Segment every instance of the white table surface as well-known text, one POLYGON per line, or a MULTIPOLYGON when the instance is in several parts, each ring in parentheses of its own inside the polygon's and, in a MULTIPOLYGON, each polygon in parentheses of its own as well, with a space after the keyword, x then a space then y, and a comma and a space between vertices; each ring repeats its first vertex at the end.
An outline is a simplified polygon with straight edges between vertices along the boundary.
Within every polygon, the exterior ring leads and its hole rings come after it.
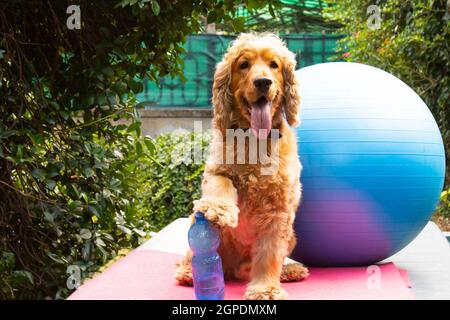
MULTIPOLYGON (((382 262, 394 262, 399 268, 406 269, 412 284, 412 289, 417 299, 450 299, 450 244, 440 230, 433 222, 429 222, 421 233, 409 245, 399 252, 382 262)), ((171 223, 138 248, 136 250, 155 250, 183 255, 188 250, 187 233, 190 224, 188 218, 180 218, 171 223)))

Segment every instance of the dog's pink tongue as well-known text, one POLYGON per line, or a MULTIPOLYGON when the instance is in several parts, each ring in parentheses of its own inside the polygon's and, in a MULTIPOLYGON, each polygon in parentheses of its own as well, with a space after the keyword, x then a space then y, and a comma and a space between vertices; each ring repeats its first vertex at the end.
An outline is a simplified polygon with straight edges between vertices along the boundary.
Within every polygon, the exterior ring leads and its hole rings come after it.
POLYGON ((271 129, 271 118, 270 111, 271 103, 267 102, 262 105, 261 104, 257 105, 253 105, 251 111, 251 127, 254 134, 256 138, 262 139, 266 139, 271 129))

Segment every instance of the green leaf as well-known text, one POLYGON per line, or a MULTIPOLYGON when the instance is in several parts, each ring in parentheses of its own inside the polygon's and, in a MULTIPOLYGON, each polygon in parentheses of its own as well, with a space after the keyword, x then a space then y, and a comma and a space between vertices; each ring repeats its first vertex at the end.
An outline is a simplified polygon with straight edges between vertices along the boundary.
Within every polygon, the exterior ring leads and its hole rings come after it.
POLYGON ((59 174, 56 168, 51 168, 49 172, 47 172, 47 176, 48 178, 52 178, 58 176, 59 174))
POLYGON ((270 5, 269 3, 269 12, 272 17, 272 18, 276 19, 276 16, 271 3, 270 5))
MULTIPOLYGON (((258 5, 258 1, 256 0, 247 0, 246 3, 246 7, 249 12, 250 10, 250 12, 259 7, 258 5)), ((271 5, 269 3, 269 9, 271 5)))
POLYGON ((122 225, 118 225, 117 228, 126 234, 132 234, 132 230, 131 230, 128 228, 122 225))
POLYGON ((62 110, 59 112, 61 116, 62 116, 64 120, 68 120, 69 116, 70 118, 70 113, 64 110, 62 110))
POLYGON ((143 91, 143 85, 142 81, 130 80, 128 83, 128 85, 133 92, 135 93, 139 93, 143 91))
POLYGON ((31 174, 32 174, 33 177, 41 181, 45 179, 46 175, 46 172, 43 170, 39 168, 34 168, 36 169, 33 169, 31 174))
POLYGON ((55 262, 59 264, 60 264, 64 265, 68 263, 68 262, 64 257, 60 257, 55 254, 50 252, 46 252, 47 256, 55 262))
POLYGON ((13 283, 15 286, 19 286, 25 284, 29 284, 33 285, 34 283, 32 274, 30 272, 22 270, 12 271, 12 279, 13 283))
POLYGON ((98 238, 96 238, 94 242, 95 242, 96 245, 102 247, 106 247, 106 245, 102 239, 98 238))
POLYGON ((126 83, 122 81, 118 81, 118 83, 117 81, 114 87, 117 93, 120 94, 120 95, 125 93, 127 89, 127 85, 126 83))
POLYGON ((155 0, 151 0, 151 6, 152 10, 156 17, 157 16, 158 16, 160 12, 160 8, 159 3, 155 0))
POLYGON ((71 186, 77 197, 80 198, 80 193, 76 184, 74 183, 72 183, 71 186))
POLYGON ((114 7, 114 9, 116 9, 120 7, 123 7, 121 8, 125 7, 125 6, 127 2, 128 1, 121 1, 117 3, 114 7))
POLYGON ((7 131, 0 132, 0 140, 9 138, 10 137, 16 134, 16 131, 12 130, 5 130, 7 131))
POLYGON ((245 25, 245 21, 246 21, 245 17, 237 17, 232 20, 232 26, 235 32, 242 32, 244 29, 245 25))
POLYGON ((22 159, 23 157, 23 145, 21 144, 17 146, 17 150, 16 155, 18 159, 22 159))
POLYGON ((84 260, 89 260, 89 259, 91 252, 91 241, 86 241, 83 246, 81 250, 82 254, 83 261, 84 260))
POLYGON ((138 141, 136 144, 136 152, 139 158, 140 157, 141 157, 143 153, 143 149, 142 144, 138 141))
POLYGON ((83 239, 87 240, 91 238, 92 237, 92 233, 89 229, 83 228, 81 230, 80 228, 79 236, 83 239))
POLYGON ((108 199, 110 198, 112 194, 110 190, 105 188, 102 190, 102 193, 103 197, 104 197, 108 199))
POLYGON ((85 167, 84 170, 84 174, 86 178, 89 178, 93 176, 95 172, 94 171, 91 167, 85 167))
MULTIPOLYGON (((87 100, 87 104, 88 106, 92 106, 95 102, 95 95, 92 94, 88 96, 87 100)), ((85 123, 90 122, 90 119, 86 117, 91 115, 91 114, 90 110, 85 110, 85 114, 88 114, 84 116, 84 119, 85 123)))
POLYGON ((100 216, 100 215, 97 209, 93 206, 89 205, 88 207, 89 211, 90 211, 96 216, 100 216))
POLYGON ((120 99, 116 92, 108 92, 107 94, 107 98, 108 104, 115 105, 119 103, 120 101, 120 99))
POLYGON ((82 202, 78 200, 69 200, 68 205, 68 209, 71 211, 78 211, 82 210, 82 202))
POLYGON ((30 111, 30 110, 27 109, 23 115, 24 118, 28 120, 31 120, 32 119, 32 115, 30 111))
POLYGON ((217 12, 214 10, 210 10, 212 11, 208 12, 207 17, 207 21, 208 23, 212 23, 216 22, 216 21, 218 18, 217 12))
POLYGON ((138 136, 140 135, 140 131, 141 123, 140 121, 137 121, 133 123, 128 127, 127 131, 130 132, 136 132, 138 136))
POLYGON ((44 141, 44 137, 40 134, 36 133, 38 134, 29 133, 30 138, 33 140, 33 143, 38 145, 43 143, 44 141))
POLYGON ((89 199, 86 193, 84 192, 83 191, 80 195, 82 199, 83 199, 86 204, 90 203, 89 202, 89 199))
POLYGON ((49 190, 53 190, 55 188, 56 184, 56 182, 54 180, 50 179, 46 179, 46 186, 49 190))
POLYGON ((114 238, 110 235, 112 234, 107 233, 103 233, 103 237, 106 239, 111 240, 109 241, 114 241, 114 238))
POLYGON ((96 96, 96 104, 100 105, 101 106, 106 104, 106 95, 101 94, 101 95, 96 96))
POLYGON ((144 237, 146 236, 146 233, 142 230, 135 228, 133 228, 133 231, 139 235, 139 236, 144 237))
POLYGON ((119 179, 113 178, 110 183, 110 189, 114 190, 115 191, 121 190, 120 189, 120 187, 122 183, 119 179))
POLYGON ((154 155, 156 150, 155 143, 152 138, 146 137, 144 138, 144 142, 148 150, 150 155, 154 155))
POLYGON ((15 257, 14 253, 5 251, 2 251, 0 257, 0 272, 11 270, 15 265, 15 257))

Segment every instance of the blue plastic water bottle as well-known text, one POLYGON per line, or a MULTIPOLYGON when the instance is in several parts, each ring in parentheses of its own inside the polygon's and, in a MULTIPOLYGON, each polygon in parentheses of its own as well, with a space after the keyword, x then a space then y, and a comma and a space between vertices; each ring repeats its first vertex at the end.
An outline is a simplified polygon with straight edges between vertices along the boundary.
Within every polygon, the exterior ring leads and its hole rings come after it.
POLYGON ((195 221, 188 233, 188 239, 191 250, 193 251, 192 266, 193 281, 195 294, 198 300, 224 300, 224 278, 221 259, 217 251, 220 243, 220 239, 218 230, 210 225, 210 224, 205 218, 203 212, 197 212, 195 215, 195 221))

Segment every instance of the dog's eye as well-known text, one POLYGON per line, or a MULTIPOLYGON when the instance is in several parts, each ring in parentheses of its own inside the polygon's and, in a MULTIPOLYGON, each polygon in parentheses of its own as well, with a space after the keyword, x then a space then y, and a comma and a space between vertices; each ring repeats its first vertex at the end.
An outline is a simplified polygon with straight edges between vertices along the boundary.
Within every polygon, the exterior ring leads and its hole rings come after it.
POLYGON ((272 61, 270 65, 270 67, 275 69, 278 68, 278 64, 276 62, 272 61))
POLYGON ((241 69, 245 69, 249 67, 249 65, 248 61, 245 61, 241 63, 239 67, 241 69))

